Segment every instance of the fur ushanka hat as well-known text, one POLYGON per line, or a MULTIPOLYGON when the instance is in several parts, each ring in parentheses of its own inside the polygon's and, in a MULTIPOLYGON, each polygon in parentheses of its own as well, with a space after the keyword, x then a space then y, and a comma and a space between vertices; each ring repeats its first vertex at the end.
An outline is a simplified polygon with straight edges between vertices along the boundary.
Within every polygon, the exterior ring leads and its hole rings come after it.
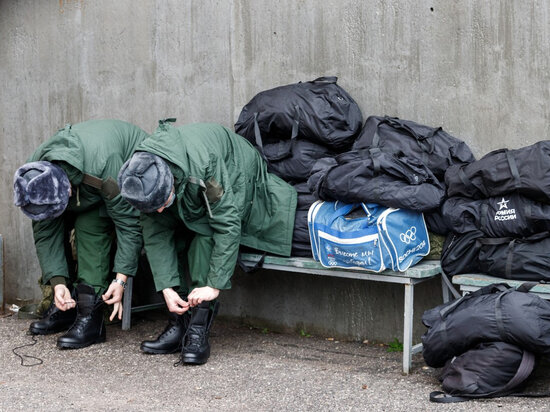
POLYGON ((151 213, 164 206, 171 193, 173 185, 173 175, 165 161, 159 156, 146 152, 136 152, 122 167, 118 176, 118 184, 122 195, 132 206, 141 211, 147 213, 151 213))
POLYGON ((58 166, 52 163, 45 161, 38 161, 24 164, 16 172, 14 176, 14 204, 19 207, 23 213, 35 221, 58 217, 63 213, 69 201, 71 184, 65 172, 58 166))

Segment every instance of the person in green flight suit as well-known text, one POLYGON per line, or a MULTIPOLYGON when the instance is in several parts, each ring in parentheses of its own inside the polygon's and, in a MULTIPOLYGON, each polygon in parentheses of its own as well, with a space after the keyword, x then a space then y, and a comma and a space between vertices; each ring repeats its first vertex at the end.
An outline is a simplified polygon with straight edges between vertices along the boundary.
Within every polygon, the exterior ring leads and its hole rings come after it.
POLYGON ((257 151, 248 141, 223 126, 215 124, 192 124, 174 128, 166 121, 161 121, 158 130, 139 145, 135 154, 121 169, 118 181, 122 196, 141 213, 144 243, 157 291, 162 291, 168 308, 175 316, 157 340, 142 342, 141 349, 148 353, 171 353, 181 350, 181 362, 188 364, 204 364, 211 353, 207 335, 218 307, 216 299, 221 291, 231 287, 231 279, 237 260, 240 245, 284 256, 290 256, 297 196, 296 191, 280 178, 267 172, 266 164, 257 151), (191 283, 189 289, 183 278, 184 250, 186 254, 191 283))
POLYGON ((135 275, 143 242, 138 212, 120 196, 116 180, 120 169, 148 134, 138 127, 120 120, 91 120, 78 124, 68 125, 38 147, 25 164, 16 171, 14 179, 14 203, 31 219, 36 250, 42 273, 41 283, 54 287, 54 301, 41 320, 31 323, 30 332, 34 334, 48 334, 70 329, 56 341, 59 348, 79 348, 104 341, 106 336, 103 320, 103 304, 113 304, 111 319, 122 316, 122 297, 128 276, 135 275), (77 271, 75 284, 71 286, 66 247, 68 234, 73 227, 77 253, 77 271), (111 253, 114 235, 116 235, 116 251, 112 271, 117 274, 110 285, 111 253))

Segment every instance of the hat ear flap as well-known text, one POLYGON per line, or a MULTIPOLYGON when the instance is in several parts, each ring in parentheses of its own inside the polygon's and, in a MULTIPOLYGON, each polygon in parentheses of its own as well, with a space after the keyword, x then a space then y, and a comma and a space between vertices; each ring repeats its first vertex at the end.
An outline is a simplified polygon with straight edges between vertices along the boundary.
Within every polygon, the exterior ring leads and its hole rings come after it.
POLYGON ((60 203, 59 188, 59 183, 58 179, 55 179, 51 171, 52 170, 46 170, 41 174, 39 178, 32 179, 28 184, 27 189, 27 195, 30 202, 37 205, 52 204, 60 203))
POLYGON ((14 183, 13 187, 14 193, 14 205, 19 207, 27 205, 29 202, 26 187, 27 189, 27 181, 21 177, 16 175, 14 179, 14 183))

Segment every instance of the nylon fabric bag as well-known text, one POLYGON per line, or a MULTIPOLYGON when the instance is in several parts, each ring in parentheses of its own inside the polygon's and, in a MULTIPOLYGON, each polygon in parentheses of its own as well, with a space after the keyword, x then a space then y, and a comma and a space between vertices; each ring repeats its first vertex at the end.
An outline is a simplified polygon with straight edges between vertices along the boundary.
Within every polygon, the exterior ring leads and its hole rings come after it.
POLYGON ((362 115, 359 106, 347 92, 337 84, 337 77, 321 77, 312 81, 282 86, 260 92, 255 96, 243 108, 235 125, 235 131, 258 147, 259 151, 263 153, 266 145, 282 142, 276 155, 269 157, 268 152, 264 154, 268 161, 279 160, 291 155, 293 142, 298 137, 326 146, 334 150, 347 150, 352 144, 361 129, 362 121, 362 115))
POLYGON ((526 284, 514 289, 503 283, 489 285, 455 300, 426 311, 422 317, 422 322, 429 329, 422 335, 423 356, 427 365, 433 367, 443 367, 448 360, 465 352, 480 343, 498 341, 509 343, 520 347, 538 356, 550 356, 550 303, 536 295, 527 292, 533 284, 526 284))
POLYGON ((390 268, 395 271, 403 271, 415 264, 428 254, 430 249, 428 234, 422 214, 403 210, 382 207, 375 204, 346 204, 338 202, 324 202, 320 201, 313 204, 309 211, 308 218, 313 257, 326 267, 355 268, 378 272, 390 268))
POLYGON ((456 165, 449 167, 445 175, 448 196, 462 196, 477 199, 481 199, 496 196, 501 196, 515 191, 534 200, 550 204, 550 141, 546 140, 515 150, 500 149, 489 153, 480 159, 467 165, 456 165))
POLYGON ((525 238, 482 238, 478 239, 479 247, 479 268, 478 272, 487 273, 493 276, 509 279, 529 281, 546 281, 550 280, 550 232, 544 232, 525 238))
POLYGON ((326 158, 318 160, 312 170, 308 183, 309 187, 319 199, 329 201, 340 201, 346 203, 374 203, 387 207, 411 210, 417 212, 425 212, 439 208, 445 196, 445 188, 427 167, 404 155, 399 156, 378 151, 350 151, 331 158, 326 158))
MULTIPOLYGON (((319 158, 332 157, 336 154, 326 147, 304 139, 298 138, 295 141, 291 152, 286 156, 277 160, 267 160, 268 171, 278 176, 288 182, 306 182, 315 163, 319 158)), ((264 153, 268 159, 275 159, 277 154, 282 144, 278 143, 269 145, 264 145, 264 153)))
POLYGON ((443 392, 436 391, 430 394, 430 401, 444 403, 460 402, 478 398, 490 398, 510 395, 520 390, 534 369, 536 363, 534 355, 517 346, 503 342, 487 342, 478 345, 464 353, 449 360, 444 367, 439 378, 442 383, 443 392))
POLYGON ((353 150, 377 148, 385 152, 393 153, 402 152, 409 156, 417 159, 428 167, 437 178, 442 181, 447 168, 452 165, 461 165, 473 162, 475 158, 466 143, 448 134, 440 127, 430 127, 408 120, 403 120, 396 117, 369 116, 359 136, 353 146, 353 150))
POLYGON ((452 231, 458 233, 465 233, 476 230, 482 231, 486 237, 496 238, 505 237, 527 237, 543 231, 550 231, 550 205, 538 202, 517 193, 512 193, 485 199, 474 199, 456 196, 447 199, 443 204, 441 210, 452 231))

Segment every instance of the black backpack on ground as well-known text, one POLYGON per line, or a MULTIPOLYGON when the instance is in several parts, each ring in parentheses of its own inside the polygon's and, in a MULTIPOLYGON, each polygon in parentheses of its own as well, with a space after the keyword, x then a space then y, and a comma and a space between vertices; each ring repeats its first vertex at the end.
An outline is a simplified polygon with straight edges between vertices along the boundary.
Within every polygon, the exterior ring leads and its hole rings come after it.
POLYGON ((361 151, 350 151, 331 158, 320 159, 313 167, 311 176, 308 180, 309 187, 319 199, 331 201, 341 201, 347 203, 376 203, 386 207, 401 208, 421 212, 435 209, 439 207, 444 197, 445 191, 444 187, 425 165, 404 155, 397 156, 392 154, 379 151, 374 153, 368 150, 361 151))
POLYGON ((519 347, 505 342, 489 342, 482 343, 462 354, 449 360, 444 367, 439 378, 442 383, 443 392, 437 391, 430 393, 431 402, 446 403, 461 402, 479 398, 491 398, 517 394, 522 388, 534 369, 536 362, 535 356, 519 347))
POLYGON ((550 303, 536 295, 526 292, 537 283, 525 283, 516 289, 511 288, 505 284, 492 284, 453 301, 428 310, 423 314, 422 321, 428 329, 422 337, 424 359, 427 365, 433 367, 443 367, 448 360, 465 352, 481 342, 501 341, 518 346, 536 355, 550 355, 550 303))
POLYGON ((440 127, 434 128, 411 121, 387 116, 370 116, 366 121, 361 133, 353 145, 353 150, 376 148, 389 153, 403 152, 408 156, 417 159, 427 166, 438 179, 442 181, 447 168, 452 165, 460 165, 473 162, 475 158, 466 143, 448 134, 440 127))
POLYGON ((347 150, 352 144, 361 129, 362 123, 362 116, 359 106, 344 89, 337 85, 337 77, 321 77, 312 81, 282 86, 258 93, 249 103, 244 106, 235 125, 235 131, 258 147, 259 151, 263 153, 265 148, 271 144, 283 142, 278 149, 277 159, 270 159, 266 151, 265 155, 268 161, 279 160, 289 155, 292 151, 292 142, 297 136, 339 151, 347 150))
POLYGON ((495 196, 499 196, 516 191, 521 194, 537 201, 550 203, 550 141, 541 141, 532 145, 515 150, 500 149, 489 153, 479 160, 467 165, 456 165, 449 168, 445 175, 448 196, 463 196, 476 199, 481 199, 495 196))

